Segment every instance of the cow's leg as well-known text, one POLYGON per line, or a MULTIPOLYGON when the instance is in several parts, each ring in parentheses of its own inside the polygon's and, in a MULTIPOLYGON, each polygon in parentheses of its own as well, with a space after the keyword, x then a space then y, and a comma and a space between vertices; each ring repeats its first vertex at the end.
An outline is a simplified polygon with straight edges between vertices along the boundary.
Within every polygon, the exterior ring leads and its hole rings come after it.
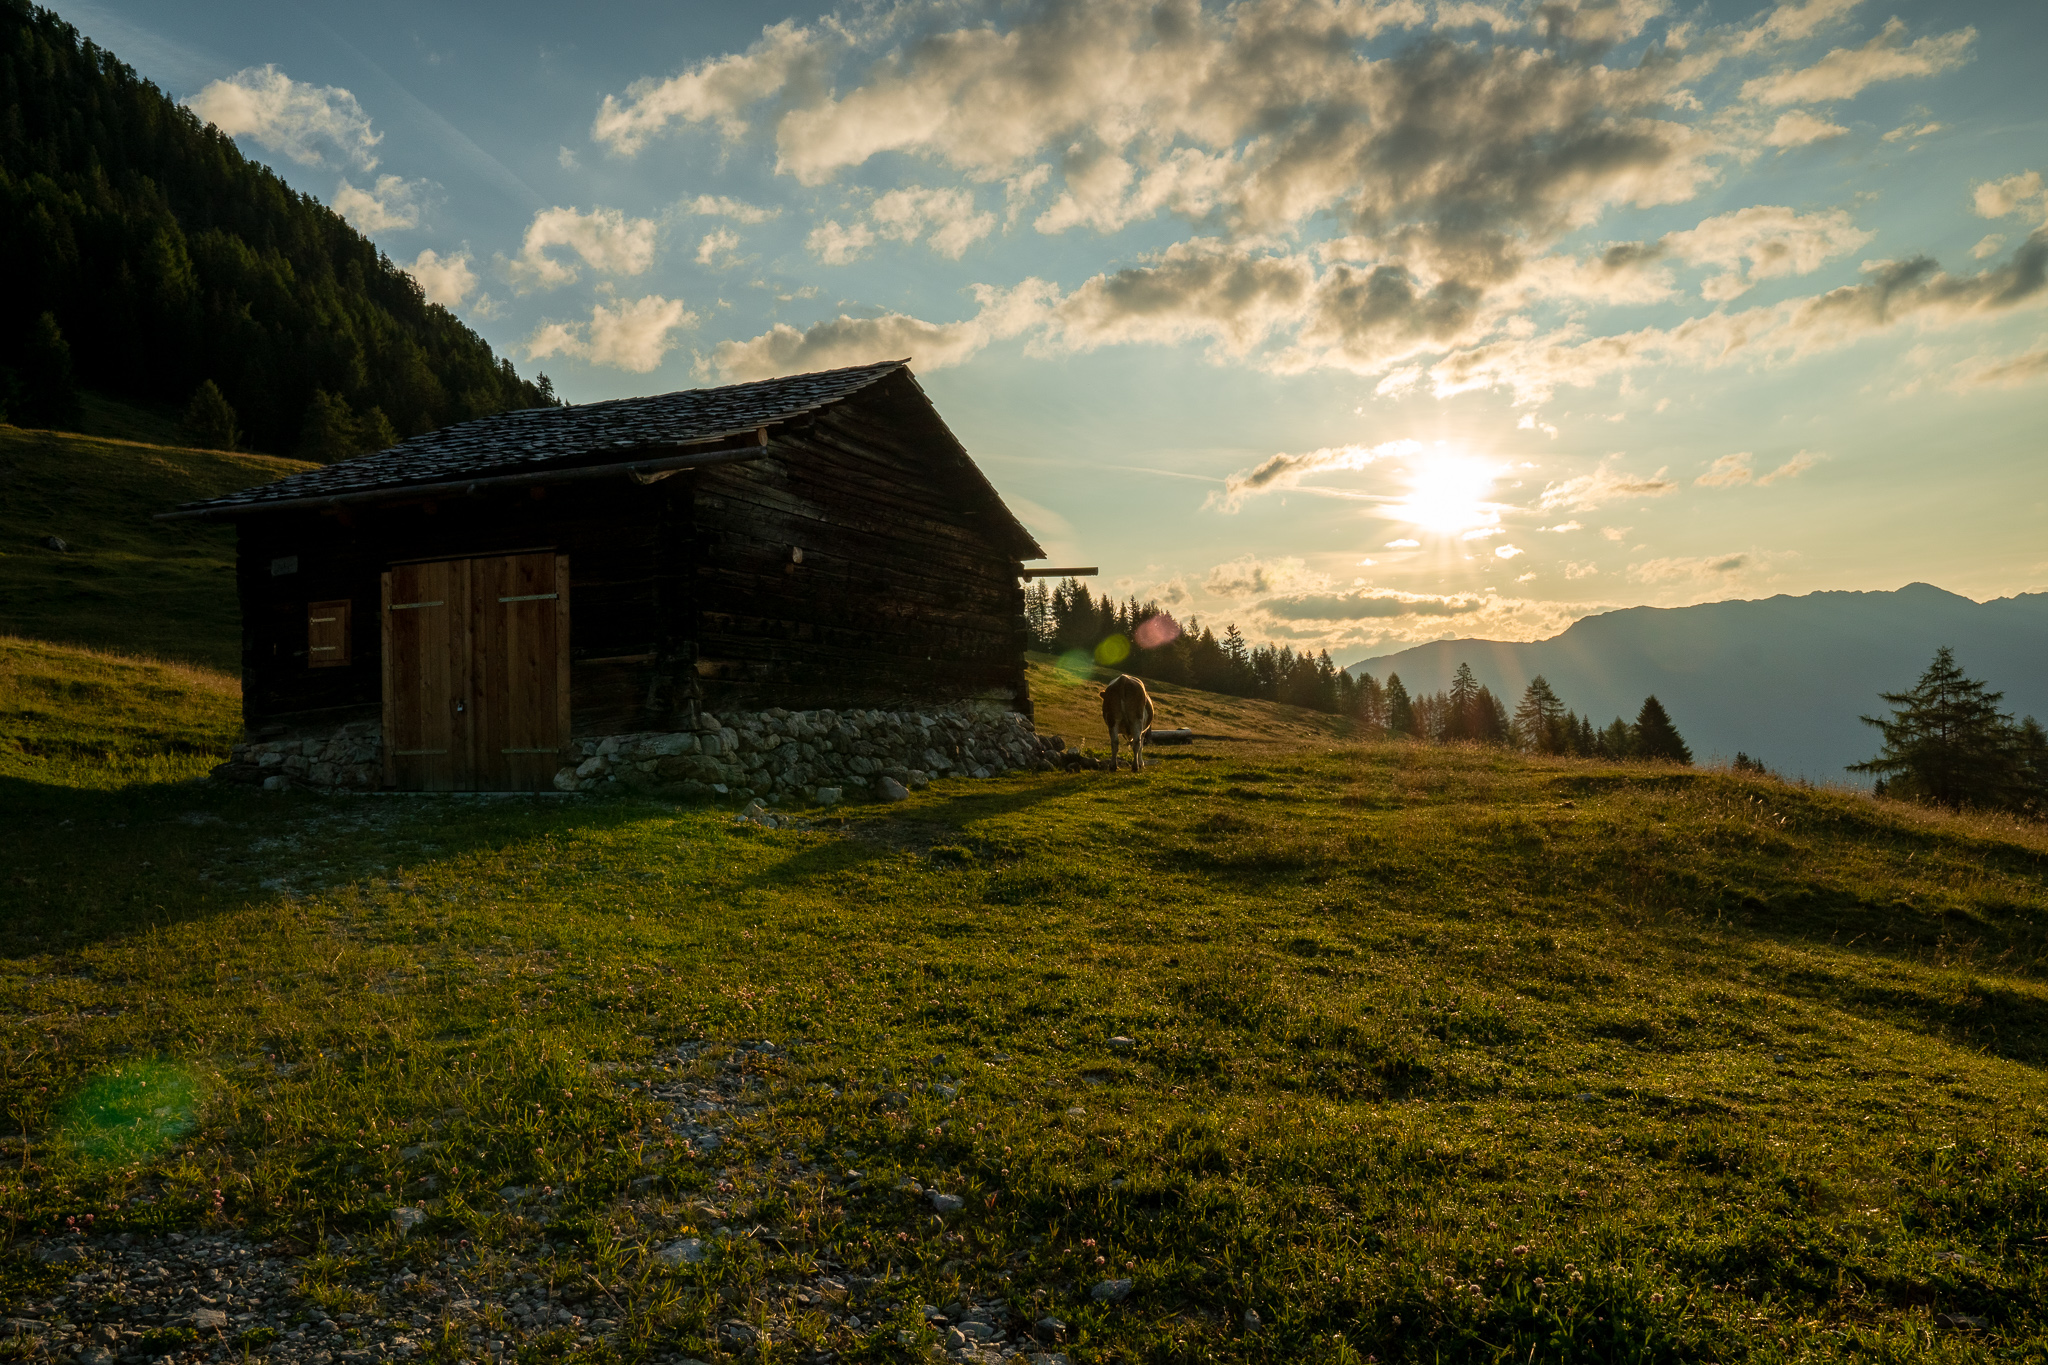
POLYGON ((1133 772, 1143 771, 1143 731, 1138 731, 1132 738, 1132 768, 1133 772))
POLYGON ((1109 732, 1111 752, 1111 772, 1117 771, 1118 765, 1118 749, 1120 734, 1119 729, 1112 725, 1109 732))

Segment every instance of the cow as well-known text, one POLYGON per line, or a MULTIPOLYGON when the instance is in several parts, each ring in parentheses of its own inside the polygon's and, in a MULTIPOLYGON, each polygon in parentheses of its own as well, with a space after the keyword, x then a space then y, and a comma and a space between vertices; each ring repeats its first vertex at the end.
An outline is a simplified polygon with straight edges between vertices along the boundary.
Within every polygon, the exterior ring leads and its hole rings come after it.
POLYGON ((1123 674, 1102 689, 1101 697, 1104 720, 1110 734, 1111 770, 1117 771, 1119 736, 1128 736, 1130 740, 1133 772, 1141 771, 1143 766, 1143 742, 1154 721, 1154 707, 1144 684, 1136 677, 1123 674))

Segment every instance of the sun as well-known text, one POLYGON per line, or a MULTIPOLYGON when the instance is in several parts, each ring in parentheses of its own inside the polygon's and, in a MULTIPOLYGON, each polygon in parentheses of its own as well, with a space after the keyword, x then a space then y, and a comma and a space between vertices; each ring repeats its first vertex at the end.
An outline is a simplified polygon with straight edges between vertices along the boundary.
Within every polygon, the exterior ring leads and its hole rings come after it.
POLYGON ((1489 498, 1497 475, 1492 464, 1466 455, 1439 454, 1417 462, 1408 469, 1409 490, 1405 498, 1388 509, 1392 515, 1437 535, 1449 535, 1497 523, 1500 517, 1489 498))

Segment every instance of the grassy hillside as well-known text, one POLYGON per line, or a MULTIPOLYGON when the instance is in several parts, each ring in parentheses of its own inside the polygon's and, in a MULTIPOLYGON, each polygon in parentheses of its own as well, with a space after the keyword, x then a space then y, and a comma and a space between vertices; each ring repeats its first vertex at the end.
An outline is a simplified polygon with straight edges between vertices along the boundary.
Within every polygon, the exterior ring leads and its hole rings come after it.
MULTIPOLYGON (((1205 744, 1235 749, 1248 745, 1280 745, 1292 748, 1321 746, 1351 737, 1355 728, 1350 720, 1302 708, 1259 700, 1233 697, 1155 680, 1145 680, 1156 710, 1155 729, 1192 728, 1205 744)), ((1073 671, 1052 654, 1029 655, 1029 680, 1039 733, 1063 735, 1071 745, 1106 750, 1107 742, 1099 697, 1101 686, 1116 676, 1111 670, 1091 667, 1084 673, 1073 671)))
POLYGON ((0 635, 0 783, 112 789, 133 784, 175 782, 201 776, 225 758, 241 728, 239 680, 202 666, 143 659, 0 635))
MULTIPOLYGON (((774 1361, 915 1359, 964 1316, 1021 1345, 1035 1324, 1073 1362, 2031 1360, 2048 1334, 2048 832, 1711 772, 1630 768, 1334 738, 1292 745, 1225 739, 1157 752, 1150 772, 945 781, 908 801, 772 831, 668 803, 277 797, 162 785, 96 790, 14 780, 0 856, 0 1099, 17 1139, 0 1171, 0 1311, 79 1315, 69 1289, 24 1257, 44 1228, 199 1229, 300 1250, 297 1292, 248 1311, 232 1331, 288 1331, 313 1308, 360 1316, 333 1339, 342 1351, 406 1338, 449 1362, 502 1340, 523 1359, 734 1360, 760 1332, 774 1361), (400 1202, 424 1212, 410 1238, 392 1223, 400 1202)), ((1278 719, 1161 688, 1162 720, 1264 735, 1278 719)), ((1081 733, 1093 688, 1037 669, 1043 716, 1081 733)))
POLYGON ((175 448, 0 425, 0 633, 142 654, 239 673, 239 624, 233 576, 235 531, 229 526, 153 521, 153 515, 181 503, 279 478, 309 465, 273 457, 175 448), (42 544, 51 535, 68 543, 61 553, 42 544))

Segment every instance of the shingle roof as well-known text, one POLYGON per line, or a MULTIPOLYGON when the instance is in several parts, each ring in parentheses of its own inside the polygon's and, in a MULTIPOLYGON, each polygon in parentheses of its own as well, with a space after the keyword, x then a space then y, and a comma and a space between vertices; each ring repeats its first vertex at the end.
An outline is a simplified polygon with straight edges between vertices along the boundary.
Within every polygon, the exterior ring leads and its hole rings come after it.
POLYGON ((379 452, 324 466, 218 498, 181 505, 179 513, 260 509, 267 503, 339 496, 543 468, 631 458, 632 452, 736 436, 808 413, 846 398, 908 366, 899 360, 720 387, 564 407, 513 410, 437 429, 379 452))

